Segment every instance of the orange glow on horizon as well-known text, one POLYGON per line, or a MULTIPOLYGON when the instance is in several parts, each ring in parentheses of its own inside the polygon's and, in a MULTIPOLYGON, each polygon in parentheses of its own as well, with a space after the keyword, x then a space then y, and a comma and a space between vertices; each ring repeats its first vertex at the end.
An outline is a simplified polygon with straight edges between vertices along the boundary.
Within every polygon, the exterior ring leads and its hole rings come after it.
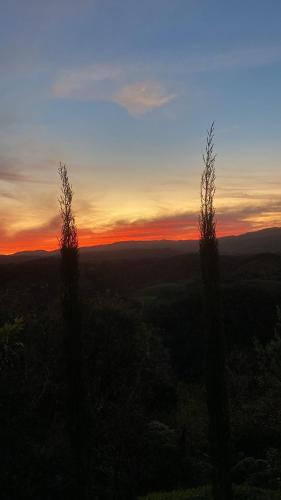
MULTIPOLYGON (((127 241, 186 240, 197 240, 199 237, 199 231, 194 223, 187 228, 183 217, 175 221, 171 220, 153 221, 144 221, 132 223, 126 223, 98 232, 94 232, 88 229, 81 229, 78 233, 80 247, 106 245, 114 243, 127 241)), ((37 230, 34 234, 30 231, 23 231, 19 234, 5 240, 1 242, 0 254, 7 255, 12 254, 17 252, 41 250, 52 251, 58 249, 58 233, 51 233, 37 230)), ((218 237, 237 235, 254 229, 251 224, 246 223, 234 224, 236 223, 224 225, 218 225, 217 232, 218 237)))

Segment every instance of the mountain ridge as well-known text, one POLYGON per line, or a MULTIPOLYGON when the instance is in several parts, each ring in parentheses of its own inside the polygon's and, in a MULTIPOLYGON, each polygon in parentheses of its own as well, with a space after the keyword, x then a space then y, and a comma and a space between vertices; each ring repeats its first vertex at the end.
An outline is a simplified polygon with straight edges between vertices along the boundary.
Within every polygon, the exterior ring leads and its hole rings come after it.
MULTIPOLYGON (((173 240, 164 239, 160 240, 132 240, 116 242, 108 244, 83 247, 79 247, 81 256, 86 258, 90 256, 98 255, 116 257, 128 257, 130 252, 137 253, 140 258, 142 253, 144 257, 152 252, 169 253, 173 254, 190 253, 198 252, 199 246, 199 240, 173 240)), ((271 253, 281 253, 281 227, 272 227, 255 231, 243 233, 239 235, 229 235, 218 238, 220 250, 221 254, 255 254, 268 252, 271 253)), ((57 257, 59 250, 50 251, 38 249, 33 251, 22 251, 7 255, 0 255, 0 262, 17 261, 50 257, 57 257)))

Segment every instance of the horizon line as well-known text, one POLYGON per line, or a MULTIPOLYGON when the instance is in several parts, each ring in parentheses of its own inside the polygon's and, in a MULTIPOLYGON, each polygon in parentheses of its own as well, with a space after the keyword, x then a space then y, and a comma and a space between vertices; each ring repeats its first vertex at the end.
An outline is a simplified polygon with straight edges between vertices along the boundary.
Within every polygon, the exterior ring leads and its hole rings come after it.
MULTIPOLYGON (((83 245, 79 246, 79 249, 95 248, 100 247, 109 247, 114 245, 130 243, 141 243, 164 242, 195 242, 200 240, 200 236, 196 238, 188 238, 184 239, 174 238, 158 238, 144 239, 146 238, 138 239, 118 240, 105 243, 99 243, 87 245, 83 245)), ((53 247, 46 249, 47 248, 39 248, 41 247, 34 249, 25 249, 19 250, 12 252, 0 253, 1 257, 17 255, 27 253, 37 253, 41 252, 48 253, 52 253, 59 252, 60 248, 58 247, 53 247)), ((226 238, 237 237, 249 234, 262 232, 265 231, 277 229, 281 229, 281 226, 272 226, 256 229, 251 230, 253 231, 246 231, 236 234, 231 233, 226 235, 224 234, 220 236, 218 234, 217 239, 220 240, 226 238)))

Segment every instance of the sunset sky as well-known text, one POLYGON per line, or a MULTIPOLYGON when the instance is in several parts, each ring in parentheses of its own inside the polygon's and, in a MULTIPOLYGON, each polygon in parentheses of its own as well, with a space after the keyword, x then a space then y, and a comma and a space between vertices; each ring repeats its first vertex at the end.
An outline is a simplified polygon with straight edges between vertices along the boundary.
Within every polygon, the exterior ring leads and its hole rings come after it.
POLYGON ((276 0, 238 0, 231 2, 219 0, 0 0, 1 13, 0 46, 0 223, 0 254, 23 250, 56 248, 59 229, 58 205, 59 181, 57 170, 60 161, 67 164, 75 195, 74 205, 81 246, 135 239, 196 239, 199 204, 199 187, 206 130, 214 119, 217 160, 217 189, 216 200, 219 234, 236 234, 264 227, 281 225, 281 3, 276 0))

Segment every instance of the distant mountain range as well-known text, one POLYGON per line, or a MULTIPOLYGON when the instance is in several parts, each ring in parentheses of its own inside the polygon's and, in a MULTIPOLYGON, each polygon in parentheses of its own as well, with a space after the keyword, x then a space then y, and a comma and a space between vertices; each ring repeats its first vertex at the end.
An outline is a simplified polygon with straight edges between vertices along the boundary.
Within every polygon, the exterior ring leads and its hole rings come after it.
MULTIPOLYGON (((199 245, 197 240, 154 240, 150 241, 132 241, 118 242, 111 244, 80 248, 80 252, 82 260, 90 260, 95 257, 102 260, 113 259, 127 259, 144 258, 154 256, 164 256, 188 253, 194 253, 198 251, 199 245)), ((230 255, 238 255, 268 253, 281 253, 281 227, 274 227, 235 236, 230 236, 219 238, 219 246, 221 254, 230 255)), ((17 262, 43 258, 46 257, 54 257, 58 255, 58 251, 49 252, 44 250, 39 250, 35 251, 26 251, 20 252, 10 255, 0 255, 0 263, 17 261, 17 262)))

